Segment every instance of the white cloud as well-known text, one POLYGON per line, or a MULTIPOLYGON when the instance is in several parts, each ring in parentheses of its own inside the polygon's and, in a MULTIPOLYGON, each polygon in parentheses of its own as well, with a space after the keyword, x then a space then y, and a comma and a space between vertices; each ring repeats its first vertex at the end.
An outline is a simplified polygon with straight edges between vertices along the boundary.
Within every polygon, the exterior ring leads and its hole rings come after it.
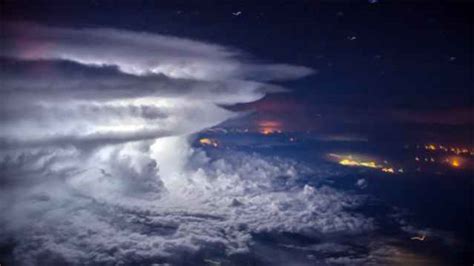
MULTIPOLYGON (((359 234, 373 229, 372 220, 353 213, 348 210, 360 205, 360 199, 326 187, 315 188, 310 185, 299 185, 302 176, 310 174, 311 170, 292 161, 242 153, 221 154, 219 159, 211 159, 200 151, 195 151, 179 175, 178 182, 173 183, 163 177, 167 192, 160 191, 160 182, 156 183, 157 190, 148 184, 158 180, 155 176, 140 169, 151 170, 155 167, 145 158, 132 156, 124 151, 135 152, 130 146, 97 152, 88 160, 82 162, 87 165, 104 165, 105 169, 92 169, 88 167, 62 180, 64 171, 49 172, 38 178, 61 180, 46 182, 49 186, 20 187, 14 194, 29 198, 17 199, 15 204, 2 207, 3 213, 10 214, 3 218, 21 220, 26 224, 18 224, 11 220, 6 221, 8 233, 16 236, 18 243, 14 251, 19 261, 36 263, 44 256, 63 259, 71 263, 129 263, 161 258, 169 259, 184 250, 197 251, 213 245, 222 246, 230 254, 237 252, 246 252, 252 242, 252 234, 262 232, 291 232, 317 236, 321 234, 359 234), (68 192, 57 193, 49 188, 53 183, 55 188, 68 192), (110 162, 99 162, 102 158, 109 158, 110 162), (31 223, 31 217, 35 218, 35 224, 31 223), (107 151, 114 155, 106 155, 107 151)), ((10 203, 8 191, 1 202, 10 203)), ((77 161, 80 154, 74 153, 73 161, 77 161)), ((35 165, 36 158, 26 164, 35 165)))
POLYGON ((167 36, 109 29, 66 29, 27 24, 7 25, 0 35, 3 46, 0 95, 2 106, 0 141, 5 148, 0 152, 1 166, 0 208, 2 224, 0 242, 11 238, 15 242, 13 253, 15 262, 22 264, 106 264, 172 262, 185 252, 195 252, 214 246, 230 254, 248 251, 253 242, 253 234, 265 232, 291 232, 317 237, 323 235, 356 235, 374 229, 373 221, 350 210, 362 204, 362 199, 327 187, 316 187, 302 179, 308 175, 316 175, 313 170, 290 160, 225 150, 213 159, 189 146, 188 138, 195 133, 238 115, 219 106, 259 100, 265 93, 283 90, 267 81, 304 77, 312 72, 309 68, 279 64, 256 64, 240 51, 216 45, 167 36))
POLYGON ((0 92, 3 117, 0 139, 10 145, 71 144, 79 145, 83 142, 93 145, 103 142, 118 142, 190 134, 220 123, 237 115, 218 106, 218 104, 234 104, 258 100, 268 92, 283 91, 281 87, 257 81, 265 81, 298 78, 311 74, 311 69, 299 66, 271 64, 263 65, 252 63, 242 52, 222 46, 168 36, 111 29, 83 29, 57 28, 25 23, 5 24, 5 29, 0 36, 2 43, 1 55, 5 57, 1 59, 2 69, 1 73, 2 85, 0 92))
POLYGON ((5 32, 3 55, 27 59, 63 59, 91 65, 117 65, 122 72, 141 75, 152 73, 160 73, 173 78, 212 80, 250 79, 255 80, 290 79, 302 77, 314 72, 306 67, 279 64, 258 65, 239 58, 248 56, 237 50, 217 45, 169 36, 139 32, 135 32, 111 29, 79 29, 47 27, 39 25, 25 23, 6 25, 5 32))

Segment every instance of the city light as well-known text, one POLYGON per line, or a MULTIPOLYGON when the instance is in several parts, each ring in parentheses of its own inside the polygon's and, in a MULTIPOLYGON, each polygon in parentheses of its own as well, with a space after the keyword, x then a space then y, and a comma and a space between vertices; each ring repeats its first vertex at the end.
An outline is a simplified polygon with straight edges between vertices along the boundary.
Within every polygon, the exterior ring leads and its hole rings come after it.
POLYGON ((268 135, 276 133, 282 133, 282 125, 281 123, 277 121, 264 120, 258 122, 258 130, 261 134, 268 135))
POLYGON ((209 146, 218 147, 219 145, 217 141, 213 139, 207 138, 201 138, 199 141, 200 144, 204 146, 209 146))

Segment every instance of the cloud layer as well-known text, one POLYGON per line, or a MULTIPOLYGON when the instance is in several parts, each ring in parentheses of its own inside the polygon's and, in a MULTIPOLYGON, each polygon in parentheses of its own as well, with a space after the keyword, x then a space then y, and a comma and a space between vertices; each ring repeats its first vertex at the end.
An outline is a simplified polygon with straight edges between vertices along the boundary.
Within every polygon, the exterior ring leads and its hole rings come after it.
MULTIPOLYGON (((34 178, 28 174, 34 173, 38 183, 33 185, 31 181, 2 194, 2 202, 9 202, 13 196, 16 203, 2 209, 8 214, 5 232, 16 237, 15 258, 18 262, 35 265, 39 262, 80 264, 87 263, 112 264, 169 261, 179 260, 179 254, 197 252, 203 249, 220 248, 229 254, 249 252, 253 234, 271 232, 292 232, 315 237, 334 234, 358 234, 372 230, 374 226, 372 220, 349 211, 362 203, 362 199, 327 187, 317 187, 302 184, 302 177, 316 174, 312 170, 292 161, 275 158, 269 158, 232 151, 228 154, 220 154, 218 159, 210 159, 201 151, 195 151, 181 173, 174 172, 175 176, 164 178, 162 184, 157 176, 153 176, 155 165, 145 158, 137 158, 123 152, 136 150, 129 147, 114 148, 107 157, 112 161, 98 169, 90 168, 79 173, 74 170, 41 171, 35 168, 46 155, 11 159, 10 164, 19 164, 19 160, 31 167, 24 170, 25 178, 34 178), (136 169, 149 169, 145 173, 136 169), (23 233, 26 227, 28 233, 23 233)), ((50 169, 55 169, 54 165, 68 165, 66 161, 59 162, 49 155, 50 169)), ((98 156, 81 162, 95 165, 102 159, 98 156)), ((76 163, 82 155, 77 153, 69 156, 69 160, 76 163)), ((54 157, 63 160, 66 156, 54 157)))
POLYGON ((298 78, 312 73, 311 69, 299 66, 279 65, 261 65, 243 61, 239 52, 225 47, 174 37, 109 29, 71 29, 46 27, 33 24, 7 24, 1 35, 2 45, 2 86, 1 91, 3 120, 1 135, 2 142, 17 144, 57 143, 107 141, 116 142, 194 133, 219 123, 236 115, 217 106, 219 104, 231 104, 254 101, 264 96, 266 92, 282 91, 278 86, 262 83, 257 80, 274 80, 298 78))
POLYGON ((371 231, 375 226, 372 220, 353 211, 363 202, 362 198, 322 186, 317 187, 305 181, 305 177, 320 178, 314 170, 290 160, 228 150, 210 158, 203 150, 191 148, 189 142, 197 132, 220 123, 239 114, 223 109, 221 104, 233 104, 258 100, 267 93, 285 90, 268 82, 303 77, 312 73, 309 68, 279 64, 259 64, 240 51, 212 44, 167 36, 110 29, 78 29, 56 28, 30 24, 9 24, 1 34, 1 131, 0 174, 1 245, 12 245, 12 262, 25 265, 92 264, 146 264, 166 262, 183 262, 181 255, 216 249, 228 255, 249 252, 255 233, 286 232, 318 237, 342 234, 353 235, 371 231))

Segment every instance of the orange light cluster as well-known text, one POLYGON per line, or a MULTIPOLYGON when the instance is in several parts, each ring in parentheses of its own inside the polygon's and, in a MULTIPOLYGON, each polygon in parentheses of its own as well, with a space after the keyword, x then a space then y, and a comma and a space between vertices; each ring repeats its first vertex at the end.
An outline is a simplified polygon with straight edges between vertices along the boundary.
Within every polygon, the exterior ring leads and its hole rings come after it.
POLYGON ((281 133, 282 131, 282 125, 280 122, 276 121, 263 120, 258 122, 258 130, 261 134, 268 135, 276 133, 281 133))
POLYGON ((383 167, 385 168, 381 168, 381 172, 382 171, 386 173, 391 173, 391 174, 395 173, 394 169, 390 167, 383 167))
POLYGON ((340 161, 339 160, 339 164, 347 166, 359 166, 371 168, 379 168, 374 161, 366 161, 368 162, 361 161, 357 161, 350 159, 344 159, 340 161))
POLYGON ((458 155, 464 154, 467 155, 474 155, 474 150, 463 147, 447 147, 442 145, 430 144, 426 144, 428 145, 424 145, 425 150, 433 151, 437 151, 450 152, 454 153, 458 155))
POLYGON ((451 158, 446 158, 445 161, 448 164, 452 167, 454 168, 458 168, 462 167, 463 163, 463 159, 459 157, 449 157, 451 158))
MULTIPOLYGON (((331 158, 332 157, 340 158, 340 160, 338 162, 340 165, 358 167, 363 167, 375 169, 379 169, 383 172, 393 174, 395 173, 395 169, 393 167, 385 166, 379 164, 378 165, 376 161, 369 161, 371 160, 365 161, 355 159, 351 156, 345 157, 346 158, 341 158, 343 156, 341 156, 334 154, 330 154, 331 158)), ((397 172, 404 173, 403 169, 399 169, 399 171, 397 172)))
POLYGON ((453 167, 457 167, 456 168, 460 166, 460 162, 457 160, 453 160, 452 162, 451 160, 451 164, 453 167))
POLYGON ((436 149, 435 145, 431 144, 427 145, 425 145, 425 149, 430 150, 436 150, 436 149))
POLYGON ((209 146, 218 147, 219 145, 217 141, 213 139, 207 138, 201 138, 200 140, 199 138, 199 143, 204 146, 209 146))

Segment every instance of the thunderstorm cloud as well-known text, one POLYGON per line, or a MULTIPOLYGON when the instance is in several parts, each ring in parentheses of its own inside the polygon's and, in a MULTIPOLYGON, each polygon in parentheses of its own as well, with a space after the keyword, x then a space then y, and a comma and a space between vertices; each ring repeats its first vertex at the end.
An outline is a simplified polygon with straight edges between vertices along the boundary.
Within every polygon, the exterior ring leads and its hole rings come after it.
MULTIPOLYGON (((196 252, 210 246, 221 247, 229 254, 247 252, 254 234, 276 231, 298 233, 319 236, 323 234, 357 234, 372 230, 375 226, 371 219, 348 211, 360 205, 363 199, 328 187, 318 187, 300 182, 304 176, 315 175, 314 170, 291 160, 223 150, 218 158, 211 158, 202 150, 194 148, 189 143, 195 133, 240 115, 221 106, 255 101, 270 93, 286 90, 270 82, 300 78, 314 73, 310 68, 281 64, 262 64, 240 50, 197 41, 161 35, 112 29, 74 28, 57 28, 25 23, 7 24, 1 34, 1 98, 0 162, 1 180, 0 203, 2 225, 0 243, 13 243, 13 261, 26 265, 81 264, 90 263, 111 264, 173 262, 181 252, 196 252)), ((313 247, 324 250, 344 249, 348 247, 330 243, 313 247)))

